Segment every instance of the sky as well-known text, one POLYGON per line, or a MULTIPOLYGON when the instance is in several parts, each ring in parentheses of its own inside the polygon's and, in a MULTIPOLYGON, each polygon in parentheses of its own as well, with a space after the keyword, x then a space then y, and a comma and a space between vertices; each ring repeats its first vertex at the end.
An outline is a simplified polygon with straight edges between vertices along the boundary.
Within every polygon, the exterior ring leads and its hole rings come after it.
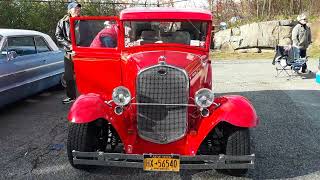
POLYGON ((175 7, 188 8, 201 8, 208 9, 209 7, 208 1, 206 0, 191 0, 179 2, 179 0, 175 0, 178 2, 175 3, 175 7))
MULTIPOLYGON (((200 8, 209 9, 209 5, 207 0, 174 0, 175 4, 175 7, 182 8, 200 8)), ((156 3, 159 1, 157 0, 147 0, 147 2, 152 3, 156 3)), ((159 0, 160 2, 160 3, 164 1, 160 0, 159 0)))

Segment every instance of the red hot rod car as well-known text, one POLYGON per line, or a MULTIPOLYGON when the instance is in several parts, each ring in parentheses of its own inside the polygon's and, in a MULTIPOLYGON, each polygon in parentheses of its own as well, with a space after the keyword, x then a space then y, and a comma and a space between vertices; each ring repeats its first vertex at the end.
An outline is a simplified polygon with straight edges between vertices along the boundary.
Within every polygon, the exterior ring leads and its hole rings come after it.
POLYGON ((209 55, 212 21, 212 16, 210 12, 203 10, 194 10, 167 8, 132 8, 121 11, 120 17, 79 17, 71 19, 71 30, 73 49, 73 56, 76 79, 78 89, 81 94, 71 107, 68 117, 70 123, 69 127, 67 149, 69 161, 73 167, 81 169, 86 168, 90 165, 97 165, 142 168, 148 171, 178 171, 182 169, 221 169, 225 172, 236 174, 243 174, 254 165, 254 155, 250 151, 249 129, 257 125, 258 119, 254 108, 246 98, 239 96, 225 96, 215 97, 212 88, 212 69, 209 55))

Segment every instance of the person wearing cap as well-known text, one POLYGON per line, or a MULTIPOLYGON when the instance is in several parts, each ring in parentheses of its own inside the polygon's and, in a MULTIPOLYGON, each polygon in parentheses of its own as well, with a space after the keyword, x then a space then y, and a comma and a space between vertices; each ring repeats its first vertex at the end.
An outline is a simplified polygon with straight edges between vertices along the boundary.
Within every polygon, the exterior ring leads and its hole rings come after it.
MULTIPOLYGON (((311 37, 311 32, 310 28, 307 24, 307 16, 304 14, 302 14, 297 17, 298 23, 293 29, 292 32, 292 40, 293 46, 296 50, 296 54, 302 58, 305 58, 306 56, 307 49, 312 42, 311 37)), ((307 69, 307 64, 304 64, 301 71, 302 73, 306 73, 307 69)))
MULTIPOLYGON (((80 16, 81 9, 81 5, 80 4, 75 2, 72 2, 68 4, 68 14, 63 17, 58 23, 56 29, 55 35, 58 43, 59 44, 65 49, 66 53, 64 59, 64 64, 65 70, 64 77, 66 81, 66 93, 67 97, 63 101, 64 104, 72 102, 76 99, 76 86, 74 78, 74 73, 73 64, 71 56, 72 47, 71 43, 70 24, 70 17, 76 17, 80 16)), ((77 26, 76 24, 76 28, 80 26, 77 26)))

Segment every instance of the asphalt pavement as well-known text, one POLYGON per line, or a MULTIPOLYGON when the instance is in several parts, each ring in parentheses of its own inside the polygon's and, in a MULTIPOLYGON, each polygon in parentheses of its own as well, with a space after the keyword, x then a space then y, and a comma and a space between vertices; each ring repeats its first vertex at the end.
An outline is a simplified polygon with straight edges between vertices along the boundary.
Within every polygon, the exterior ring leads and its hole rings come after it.
MULTIPOLYGON (((293 77, 290 81, 285 77, 275 77, 275 71, 270 60, 241 60, 239 61, 213 61, 213 68, 214 90, 217 96, 225 94, 234 94, 246 96, 253 104, 260 119, 260 125, 256 128, 251 130, 252 151, 256 154, 256 167, 247 174, 243 179, 320 179, 320 85, 315 83, 315 73, 293 77)), ((68 164, 66 152, 67 128, 66 116, 70 105, 64 105, 60 102, 64 97, 64 91, 58 88, 53 88, 44 92, 11 105, 0 110, 0 179, 122 179, 236 179, 236 177, 228 176, 218 173, 214 170, 206 171, 182 171, 179 173, 145 172, 141 169, 104 167, 88 171, 82 171, 74 169, 68 164)), ((318 61, 309 61, 309 68, 316 73, 318 61)))

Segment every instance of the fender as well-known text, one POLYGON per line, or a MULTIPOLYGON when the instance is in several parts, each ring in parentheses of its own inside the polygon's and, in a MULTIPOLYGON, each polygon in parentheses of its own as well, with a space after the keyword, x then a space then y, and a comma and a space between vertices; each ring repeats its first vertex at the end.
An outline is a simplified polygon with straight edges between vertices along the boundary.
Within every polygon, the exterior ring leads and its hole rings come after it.
POLYGON ((234 96, 224 96, 227 100, 222 106, 218 108, 220 115, 219 120, 227 122, 235 126, 247 128, 252 128, 257 126, 258 122, 258 117, 255 110, 253 106, 250 102, 249 100, 242 96, 232 95, 234 96))
POLYGON ((85 123, 89 123, 101 118, 104 119, 110 123, 115 129, 120 137, 121 141, 126 144, 127 140, 126 136, 128 136, 127 131, 127 125, 123 119, 124 119, 123 115, 116 115, 113 110, 113 107, 108 106, 100 95, 92 93, 91 93, 79 96, 72 106, 69 112, 68 117, 68 121, 74 123, 81 124, 85 123))
POLYGON ((107 113, 107 109, 111 109, 104 102, 102 98, 99 95, 92 93, 88 94, 87 94, 79 96, 72 106, 69 112, 68 116, 68 120, 73 123, 79 123, 77 124, 85 123, 89 123, 96 120, 100 118, 104 118, 105 117, 107 113))
POLYGON ((221 106, 211 112, 210 116, 202 119, 195 136, 190 136, 188 140, 192 144, 192 150, 196 152, 202 142, 213 129, 221 122, 226 122, 237 127, 252 128, 257 126, 259 121, 255 110, 251 103, 245 98, 241 96, 223 96, 218 99, 224 98, 226 100, 221 105, 221 106))

